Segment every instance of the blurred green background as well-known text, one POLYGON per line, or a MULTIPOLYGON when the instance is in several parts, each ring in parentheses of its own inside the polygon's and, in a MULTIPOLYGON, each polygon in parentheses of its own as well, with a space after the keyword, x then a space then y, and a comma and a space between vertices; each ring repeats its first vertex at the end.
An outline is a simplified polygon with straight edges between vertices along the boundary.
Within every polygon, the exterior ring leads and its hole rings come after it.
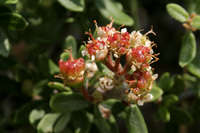
MULTIPOLYGON (((54 80, 53 75, 59 71, 56 65, 59 59, 60 54, 63 50, 65 40, 68 35, 74 36, 79 47, 89 37, 83 33, 90 30, 94 31, 95 27, 93 20, 97 21, 98 25, 104 25, 110 23, 109 16, 114 14, 113 18, 117 20, 114 26, 119 27, 124 23, 130 33, 133 30, 141 30, 142 33, 146 33, 153 25, 153 29, 157 36, 149 35, 149 38, 157 44, 155 50, 159 55, 160 60, 152 65, 160 76, 165 72, 170 72, 171 75, 181 74, 186 71, 178 65, 179 54, 181 46, 181 42, 184 35, 185 31, 181 24, 169 16, 166 10, 167 3, 176 3, 182 6, 190 12, 196 11, 196 13, 200 13, 200 0, 115 0, 114 6, 110 5, 106 0, 74 0, 78 6, 72 7, 69 3, 65 3, 65 0, 19 0, 10 4, 6 4, 4 0, 0 0, 0 43, 0 71, 0 132, 5 133, 32 133, 36 132, 29 123, 28 117, 30 110, 36 106, 43 106, 47 111, 49 110, 48 103, 49 99, 53 92, 47 85, 48 81, 54 80), (9 22, 4 21, 4 17, 1 14, 17 12, 23 19, 9 17, 5 17, 9 22), (9 44, 4 43, 9 38, 9 44)), ((185 120, 185 114, 177 118, 176 111, 172 111, 170 122, 166 122, 156 119, 156 111, 160 108, 159 104, 148 103, 141 107, 148 129, 150 133, 162 133, 172 132, 187 133, 200 132, 199 123, 200 99, 192 95, 175 105, 188 109, 189 114, 189 118, 185 120)), ((195 32, 197 43, 197 47, 199 47, 200 31, 195 32)), ((200 85, 196 85, 196 89, 200 91, 200 85)), ((121 125, 122 129, 123 133, 123 125, 121 125)))

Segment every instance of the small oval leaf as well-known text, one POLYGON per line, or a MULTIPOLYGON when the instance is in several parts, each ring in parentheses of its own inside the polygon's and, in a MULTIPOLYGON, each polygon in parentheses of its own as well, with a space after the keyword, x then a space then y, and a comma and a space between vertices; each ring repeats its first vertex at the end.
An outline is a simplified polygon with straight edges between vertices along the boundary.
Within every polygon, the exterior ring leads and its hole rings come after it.
POLYGON ((6 57, 8 57, 10 52, 11 46, 8 39, 6 37, 5 39, 3 35, 2 37, 0 33, 0 55, 6 57))
POLYGON ((191 32, 189 33, 187 33, 184 37, 182 43, 182 45, 179 57, 179 65, 182 67, 186 66, 188 64, 195 58, 196 54, 196 42, 194 34, 191 32))
POLYGON ((70 92, 62 92, 64 93, 59 93, 55 95, 52 98, 51 96, 50 103, 50 107, 56 111, 61 112, 67 112, 80 110, 85 108, 89 106, 89 104, 81 95, 70 92))
POLYGON ((138 107, 136 106, 138 105, 131 105, 130 107, 126 108, 127 114, 128 112, 127 120, 128 124, 127 122, 128 126, 128 133, 148 133, 148 131, 143 117, 138 107))
POLYGON ((154 84, 150 92, 151 95, 152 93, 153 98, 148 102, 150 102, 154 101, 161 97, 163 93, 163 90, 160 88, 155 84, 154 84))
POLYGON ((5 4, 7 5, 10 4, 15 4, 19 1, 17 0, 0 0, 0 5, 3 4, 1 5, 5 4))
POLYGON ((48 85, 50 88, 56 89, 60 91, 72 91, 71 88, 70 88, 59 82, 49 82, 48 85))
POLYGON ((169 122, 170 120, 170 113, 168 109, 166 107, 162 106, 161 106, 158 111, 157 116, 158 114, 159 119, 165 122, 169 122))
POLYGON ((71 113, 66 113, 62 115, 61 115, 59 119, 57 121, 54 127, 54 132, 56 133, 60 133, 64 130, 68 123, 70 119, 71 115, 71 113))
POLYGON ((85 1, 83 0, 58 0, 58 1, 62 6, 71 11, 78 12, 82 12, 84 9, 85 5, 85 1))
POLYGON ((72 36, 70 35, 66 37, 63 47, 63 49, 71 49, 72 50, 72 54, 75 59, 77 55, 77 44, 76 39, 72 36))
POLYGON ((189 14, 184 8, 179 5, 174 3, 170 3, 169 5, 168 3, 166 7, 169 14, 169 15, 175 19, 180 22, 184 22, 189 18, 189 14))
POLYGON ((115 23, 119 24, 123 24, 128 26, 132 26, 134 23, 133 19, 122 11, 121 8, 122 10, 122 5, 119 4, 121 3, 116 3, 115 1, 111 0, 96 0, 96 4, 97 8, 102 15, 106 18, 109 19, 113 18, 115 23))
POLYGON ((38 132, 47 133, 52 133, 53 132, 53 128, 56 122, 60 115, 59 113, 49 113, 48 115, 47 113, 39 123, 37 127, 38 132))
POLYGON ((171 89, 174 84, 174 81, 172 77, 170 77, 170 73, 169 72, 165 72, 164 75, 163 73, 159 80, 158 85, 158 86, 164 90, 165 91, 167 91, 171 89))
POLYGON ((29 117, 29 122, 34 125, 35 123, 36 125, 36 122, 40 120, 45 114, 45 111, 41 109, 33 109, 30 114, 29 117))
POLYGON ((186 66, 187 70, 194 75, 200 78, 200 50, 198 50, 197 55, 193 61, 189 64, 186 66))

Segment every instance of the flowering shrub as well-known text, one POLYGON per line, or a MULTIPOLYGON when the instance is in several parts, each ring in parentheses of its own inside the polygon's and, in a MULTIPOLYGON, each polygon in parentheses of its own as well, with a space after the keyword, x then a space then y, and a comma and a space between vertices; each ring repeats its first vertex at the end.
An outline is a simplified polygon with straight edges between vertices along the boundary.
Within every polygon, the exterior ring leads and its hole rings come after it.
POLYGON ((5 133, 82 133, 161 133, 169 132, 178 133, 200 132, 199 128, 200 94, 200 62, 199 58, 200 54, 199 50, 200 8, 200 4, 199 0, 165 1, 151 0, 41 0, 0 0, 0 105, 0 132, 5 133))
POLYGON ((96 38, 93 37, 92 33, 87 33, 90 37, 86 44, 82 48, 81 53, 85 59, 82 58, 74 59, 72 55, 72 51, 69 50, 62 54, 59 64, 61 75, 60 75, 66 85, 72 86, 80 84, 79 88, 81 88, 84 96, 91 101, 95 103, 100 102, 106 99, 115 98, 128 103, 128 104, 135 103, 142 105, 146 101, 152 101, 153 96, 150 92, 152 88, 154 80, 157 78, 157 74, 153 74, 150 64, 158 60, 157 55, 158 54, 154 54, 152 47, 156 45, 148 39, 147 35, 151 33, 155 34, 152 30, 143 35, 139 31, 135 31, 128 33, 126 28, 122 28, 120 32, 113 27, 113 21, 109 24, 105 26, 100 27, 99 28, 95 20, 96 28, 96 38), (102 74, 102 70, 97 66, 101 66, 104 65, 109 72, 102 74), (94 84, 90 84, 90 79, 97 81, 94 84), (126 62, 122 65, 123 56, 126 62))

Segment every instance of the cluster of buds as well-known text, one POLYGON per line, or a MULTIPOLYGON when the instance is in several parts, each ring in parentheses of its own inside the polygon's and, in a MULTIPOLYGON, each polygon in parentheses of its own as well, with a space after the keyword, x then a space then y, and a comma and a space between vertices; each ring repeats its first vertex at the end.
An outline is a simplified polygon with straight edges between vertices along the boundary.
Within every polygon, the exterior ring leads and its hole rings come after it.
POLYGON ((59 66, 62 78, 64 79, 64 83, 68 85, 72 85, 70 86, 76 85, 82 83, 82 82, 84 79, 85 63, 84 59, 83 58, 75 59, 73 58, 71 53, 70 53, 69 57, 65 62, 65 60, 61 58, 59 61, 59 66))
POLYGON ((139 31, 134 31, 129 33, 126 28, 123 28, 119 31, 113 27, 113 21, 109 24, 105 26, 99 27, 95 21, 97 36, 95 39, 92 34, 87 32, 89 39, 85 45, 85 49, 81 51, 83 58, 74 59, 71 57, 66 61, 60 60, 59 65, 62 76, 63 75, 65 83, 68 85, 72 84, 81 83, 85 78, 90 79, 97 79, 95 84, 86 83, 87 85, 81 88, 85 88, 84 95, 85 97, 85 92, 87 92, 87 97, 90 96, 95 101, 97 94, 101 96, 100 102, 104 97, 109 98, 109 96, 117 98, 128 103, 136 103, 139 105, 143 105, 144 102, 149 101, 154 97, 150 94, 153 84, 154 80, 157 78, 157 74, 154 74, 150 65, 154 62, 158 60, 157 55, 159 54, 154 54, 152 47, 156 45, 151 41, 150 41, 147 35, 151 33, 156 34, 151 30, 144 35, 139 31), (100 63, 105 65, 109 71, 110 71, 114 74, 110 74, 96 75, 95 74, 99 70, 96 63, 100 63), (112 96, 112 92, 117 95, 112 96), (83 59, 86 56, 85 60, 83 59))

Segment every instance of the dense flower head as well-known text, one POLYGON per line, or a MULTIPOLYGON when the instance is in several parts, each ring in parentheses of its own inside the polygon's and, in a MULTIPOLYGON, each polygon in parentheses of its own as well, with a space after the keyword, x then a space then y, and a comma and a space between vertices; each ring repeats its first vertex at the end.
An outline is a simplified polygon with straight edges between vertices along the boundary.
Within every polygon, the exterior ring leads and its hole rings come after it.
POLYGON ((99 102, 105 99, 110 98, 115 98, 119 99, 128 103, 136 103, 139 105, 143 105, 144 102, 150 101, 153 97, 150 92, 152 88, 154 80, 156 79, 158 75, 153 73, 152 68, 150 65, 154 62, 158 60, 157 55, 159 54, 154 54, 152 47, 156 45, 149 39, 147 35, 151 33, 156 34, 151 30, 145 34, 143 34, 139 31, 133 31, 129 33, 126 28, 123 28, 119 31, 113 27, 113 21, 109 24, 105 26, 98 26, 95 20, 97 34, 95 38, 91 33, 86 32, 89 36, 89 38, 81 52, 84 58, 74 59, 70 59, 70 58, 66 61, 60 60, 59 64, 61 73, 69 81, 77 80, 81 77, 81 80, 77 81, 83 82, 83 79, 86 79, 82 87, 84 91, 83 95, 94 102, 99 102))
POLYGON ((63 61, 61 58, 59 61, 59 65, 60 71, 67 85, 68 84, 72 84, 70 85, 81 83, 83 80, 84 71, 85 67, 85 63, 83 58, 76 59, 70 58, 66 61, 63 61))

